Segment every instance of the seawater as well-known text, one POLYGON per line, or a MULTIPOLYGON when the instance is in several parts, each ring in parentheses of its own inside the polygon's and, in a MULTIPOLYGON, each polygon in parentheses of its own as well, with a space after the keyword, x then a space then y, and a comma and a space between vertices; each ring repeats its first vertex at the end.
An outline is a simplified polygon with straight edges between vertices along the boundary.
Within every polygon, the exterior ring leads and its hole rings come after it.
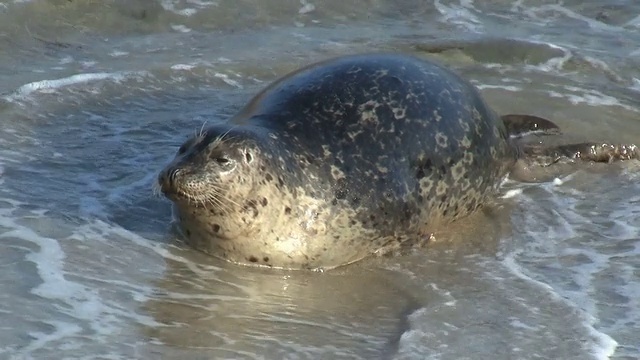
POLYGON ((222 262, 185 247, 171 228, 170 203, 152 195, 151 186, 157 174, 187 137, 205 125, 225 120, 269 82, 301 66, 333 56, 372 51, 408 52, 444 63, 474 83, 498 113, 530 113, 554 120, 572 140, 640 143, 640 4, 635 1, 449 0, 417 1, 353 0, 245 1, 64 1, 0 1, 0 359, 172 359, 176 358, 325 359, 640 359, 640 163, 576 165, 553 181, 538 184, 504 183, 502 196, 480 213, 451 226, 432 247, 401 257, 373 259, 322 274, 244 268, 222 262))

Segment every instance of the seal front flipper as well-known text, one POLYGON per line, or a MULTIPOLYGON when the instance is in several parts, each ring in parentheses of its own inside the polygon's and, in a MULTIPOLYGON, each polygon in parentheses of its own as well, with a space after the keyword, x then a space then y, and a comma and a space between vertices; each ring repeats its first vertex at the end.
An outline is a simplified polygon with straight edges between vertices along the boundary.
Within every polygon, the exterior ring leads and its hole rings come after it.
POLYGON ((640 148, 632 144, 614 144, 585 142, 585 143, 570 144, 551 147, 531 146, 527 146, 523 149, 526 155, 530 155, 546 157, 552 160, 548 165, 559 162, 563 160, 570 160, 579 159, 587 161, 610 163, 615 161, 636 159, 640 159, 640 148))
POLYGON ((508 135, 513 138, 519 138, 531 135, 556 135, 560 133, 560 129, 556 124, 549 120, 539 117, 531 115, 510 114, 501 116, 501 118, 506 128, 508 135))

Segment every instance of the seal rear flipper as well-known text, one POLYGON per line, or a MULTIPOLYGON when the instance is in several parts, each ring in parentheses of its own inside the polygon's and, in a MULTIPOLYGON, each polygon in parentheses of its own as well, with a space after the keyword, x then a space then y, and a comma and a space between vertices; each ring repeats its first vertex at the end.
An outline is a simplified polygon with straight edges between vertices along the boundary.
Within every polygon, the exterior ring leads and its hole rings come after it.
POLYGON ((560 129, 556 124, 549 120, 539 117, 531 115, 510 114, 501 116, 501 118, 506 128, 508 135, 513 138, 519 138, 531 135, 556 135, 560 133, 560 129))
POLYGON ((525 155, 545 158, 552 160, 546 164, 549 165, 566 160, 572 161, 576 159, 588 161, 610 163, 616 161, 636 159, 640 159, 640 148, 633 144, 614 144, 586 142, 582 143, 561 145, 550 147, 537 146, 533 145, 524 147, 524 151, 525 155))

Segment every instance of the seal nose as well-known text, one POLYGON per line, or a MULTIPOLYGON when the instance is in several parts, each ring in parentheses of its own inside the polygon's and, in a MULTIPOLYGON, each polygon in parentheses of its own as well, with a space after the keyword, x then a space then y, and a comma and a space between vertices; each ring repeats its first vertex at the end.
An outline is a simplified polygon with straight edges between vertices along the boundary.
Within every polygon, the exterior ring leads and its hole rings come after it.
POLYGON ((180 172, 180 168, 169 168, 164 170, 159 174, 158 178, 158 182, 160 186, 161 191, 166 195, 176 192, 176 178, 180 172))

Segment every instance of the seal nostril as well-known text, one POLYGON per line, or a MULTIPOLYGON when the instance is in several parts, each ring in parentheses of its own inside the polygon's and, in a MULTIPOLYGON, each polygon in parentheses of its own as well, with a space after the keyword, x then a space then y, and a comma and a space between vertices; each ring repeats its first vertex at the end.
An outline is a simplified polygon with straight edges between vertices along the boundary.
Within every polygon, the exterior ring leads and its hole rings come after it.
POLYGON ((169 172, 168 177, 168 181, 172 184, 174 183, 177 176, 180 172, 180 169, 173 169, 169 172))
POLYGON ((181 170, 179 169, 170 169, 161 173, 159 177, 159 181, 162 191, 166 193, 172 191, 176 184, 176 179, 181 170))

